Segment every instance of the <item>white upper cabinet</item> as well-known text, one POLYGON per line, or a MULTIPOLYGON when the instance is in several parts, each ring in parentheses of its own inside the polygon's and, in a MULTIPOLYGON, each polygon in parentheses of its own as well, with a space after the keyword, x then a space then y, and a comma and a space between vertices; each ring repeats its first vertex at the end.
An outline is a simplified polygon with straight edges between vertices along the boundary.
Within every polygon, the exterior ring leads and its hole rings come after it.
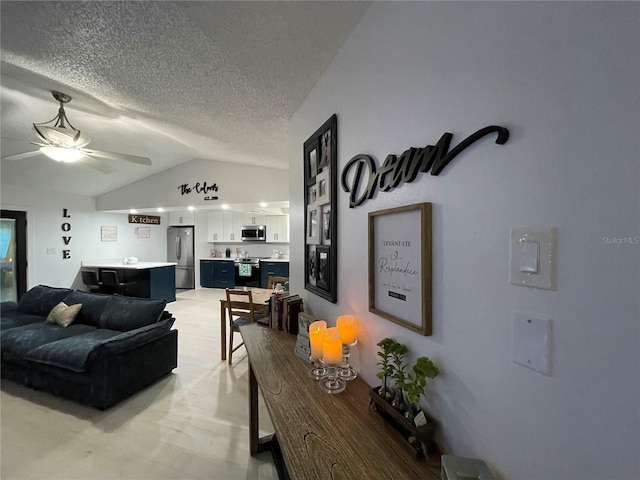
POLYGON ((224 232, 224 223, 223 212, 208 212, 208 225, 207 242, 221 242, 223 238, 224 232))
POLYGON ((207 242, 241 242, 241 232, 243 223, 242 213, 238 212, 227 211, 219 212, 217 211, 208 213, 208 227, 207 242))
POLYGON ((265 220, 266 228, 266 241, 273 243, 285 243, 289 242, 289 215, 268 215, 265 220))
POLYGON ((232 242, 239 242, 241 241, 243 221, 242 214, 241 212, 225 211, 225 241, 232 242))
POLYGON ((242 215, 242 225, 246 226, 265 225, 266 218, 265 215, 244 212, 242 215))
POLYGON ((195 211, 170 211, 168 220, 170 226, 190 226, 195 225, 195 211))

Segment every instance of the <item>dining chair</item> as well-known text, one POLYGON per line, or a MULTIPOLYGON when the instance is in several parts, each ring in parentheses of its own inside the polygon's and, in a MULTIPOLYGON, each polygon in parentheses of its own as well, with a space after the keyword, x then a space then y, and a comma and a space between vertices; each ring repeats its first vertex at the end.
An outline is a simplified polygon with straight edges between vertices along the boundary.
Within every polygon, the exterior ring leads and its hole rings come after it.
POLYGON ((102 285, 104 290, 109 293, 116 293, 124 295, 127 287, 135 284, 135 282, 120 282, 117 270, 101 270, 100 274, 102 279, 102 285))
POLYGON ((90 270, 81 270, 81 274, 83 283, 87 288, 89 292, 94 293, 100 293, 102 284, 98 279, 97 272, 90 270))
POLYGON ((234 347, 233 343, 234 333, 240 332, 239 327, 256 322, 256 313, 251 290, 239 290, 226 288, 226 293, 227 317, 228 317, 230 337, 229 340, 228 365, 232 364, 232 353, 242 346, 244 341, 234 347))
POLYGON ((284 286, 284 283, 289 281, 289 277, 279 276, 269 276, 268 279, 267 289, 272 289, 279 283, 283 284, 284 286))

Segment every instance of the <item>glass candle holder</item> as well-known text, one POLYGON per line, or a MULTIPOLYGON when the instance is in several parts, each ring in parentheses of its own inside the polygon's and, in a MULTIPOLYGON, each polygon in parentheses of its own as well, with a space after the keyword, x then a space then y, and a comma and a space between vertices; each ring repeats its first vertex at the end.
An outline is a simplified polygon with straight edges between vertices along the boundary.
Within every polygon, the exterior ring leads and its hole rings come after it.
POLYGON ((308 373, 309 377, 318 380, 326 376, 327 371, 320 361, 323 354, 323 335, 326 329, 326 321, 322 320, 317 320, 319 321, 312 322, 309 327, 309 335, 311 352, 310 359, 314 366, 308 373))
POLYGON ((340 393, 344 391, 346 387, 346 382, 341 378, 339 376, 338 372, 339 366, 334 364, 327 364, 321 361, 326 369, 326 376, 319 380, 319 387, 326 393, 331 394, 335 394, 340 393))
POLYGON ((345 390, 346 384, 344 380, 339 378, 338 369, 342 360, 342 344, 340 330, 336 327, 326 328, 323 334, 323 352, 322 361, 327 371, 326 376, 320 379, 319 384, 320 388, 326 393, 332 394, 339 393, 345 390))
POLYGON ((357 343, 356 334, 356 321, 354 315, 342 315, 337 318, 336 325, 341 334, 342 348, 342 363, 338 370, 339 377, 346 381, 354 380, 357 376, 357 372, 351 367, 349 362, 351 352, 350 348, 357 343))
POLYGON ((343 344, 342 349, 343 359, 342 363, 338 369, 338 374, 340 378, 346 381, 351 381, 355 379, 358 375, 356 370, 351 367, 350 362, 351 347, 355 346, 357 344, 357 340, 355 340, 350 344, 343 344))

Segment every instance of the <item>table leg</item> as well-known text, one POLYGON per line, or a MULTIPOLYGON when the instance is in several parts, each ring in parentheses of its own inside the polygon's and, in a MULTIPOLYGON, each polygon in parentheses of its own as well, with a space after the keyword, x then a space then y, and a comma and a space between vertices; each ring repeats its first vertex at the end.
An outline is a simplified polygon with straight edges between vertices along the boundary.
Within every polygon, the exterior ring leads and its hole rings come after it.
POLYGON ((273 448, 275 436, 274 435, 270 435, 260 438, 259 435, 259 423, 258 400, 258 384, 251 364, 249 361, 249 422, 250 444, 250 453, 252 457, 260 453, 273 448))
POLYGON ((249 363, 249 393, 250 401, 249 410, 250 432, 250 453, 252 457, 259 453, 259 430, 258 407, 258 386, 252 366, 249 363))
POLYGON ((227 325, 226 318, 226 305, 225 301, 220 301, 221 337, 221 342, 222 350, 221 355, 222 361, 225 361, 227 357, 226 350, 226 323, 227 325))

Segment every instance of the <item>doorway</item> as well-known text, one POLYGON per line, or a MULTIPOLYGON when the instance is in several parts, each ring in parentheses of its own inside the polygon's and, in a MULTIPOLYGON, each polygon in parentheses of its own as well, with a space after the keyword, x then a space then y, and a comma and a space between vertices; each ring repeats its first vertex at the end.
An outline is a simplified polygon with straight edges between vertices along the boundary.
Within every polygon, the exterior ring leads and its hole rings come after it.
POLYGON ((1 210, 0 229, 0 301, 17 301, 26 291, 27 280, 26 223, 26 211, 1 210))

